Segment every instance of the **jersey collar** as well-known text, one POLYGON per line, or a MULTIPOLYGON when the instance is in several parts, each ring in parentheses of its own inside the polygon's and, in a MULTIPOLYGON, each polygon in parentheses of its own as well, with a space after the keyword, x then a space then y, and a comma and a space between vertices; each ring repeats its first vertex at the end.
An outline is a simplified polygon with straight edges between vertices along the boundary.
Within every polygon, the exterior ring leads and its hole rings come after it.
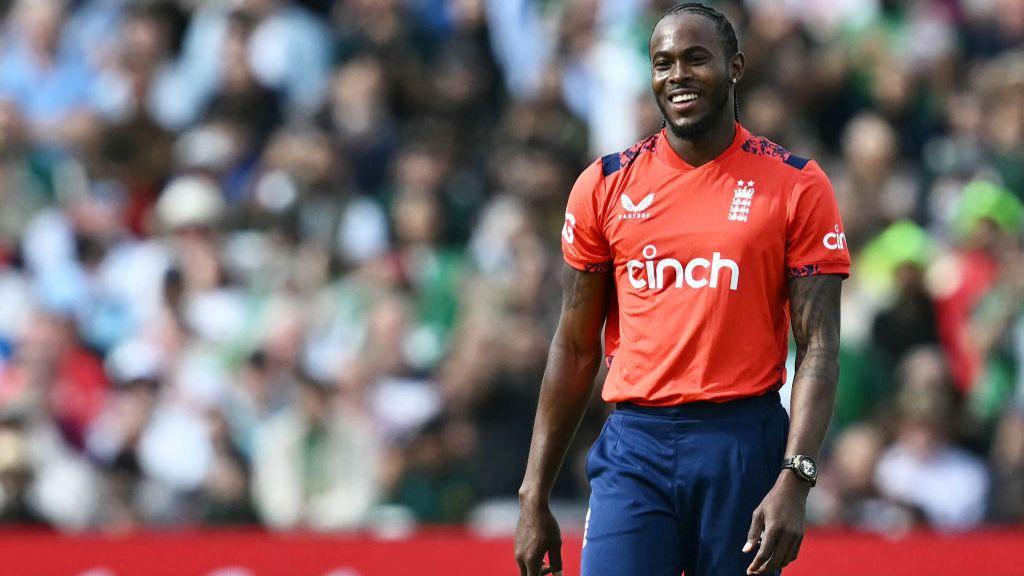
POLYGON ((732 143, 720 154, 710 161, 698 167, 691 166, 674 151, 667 139, 666 128, 663 128, 659 133, 656 145, 656 154, 660 161, 673 169, 682 170, 693 170, 718 163, 732 154, 749 138, 750 134, 743 126, 736 122, 735 126, 736 128, 732 143))

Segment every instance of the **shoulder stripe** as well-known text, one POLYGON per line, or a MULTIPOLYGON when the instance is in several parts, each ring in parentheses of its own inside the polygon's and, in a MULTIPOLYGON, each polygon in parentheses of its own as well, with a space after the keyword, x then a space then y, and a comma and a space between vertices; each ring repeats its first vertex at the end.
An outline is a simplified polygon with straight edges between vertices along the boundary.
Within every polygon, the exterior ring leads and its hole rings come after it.
POLYGON ((601 158, 602 170, 602 176, 608 176, 618 171, 621 167, 620 153, 613 153, 604 156, 601 158))
POLYGON ((803 169, 809 161, 809 159, 791 154, 788 154, 783 162, 799 170, 803 170, 803 169))
POLYGON ((794 155, 783 147, 771 141, 764 137, 756 136, 750 136, 741 146, 744 151, 753 155, 771 158, 782 161, 785 164, 802 171, 810 159, 794 155))
POLYGON ((606 155, 601 158, 603 176, 608 176, 618 171, 623 168, 627 168, 643 153, 647 153, 653 151, 657 141, 658 135, 654 134, 635 144, 628 149, 621 152, 606 155))

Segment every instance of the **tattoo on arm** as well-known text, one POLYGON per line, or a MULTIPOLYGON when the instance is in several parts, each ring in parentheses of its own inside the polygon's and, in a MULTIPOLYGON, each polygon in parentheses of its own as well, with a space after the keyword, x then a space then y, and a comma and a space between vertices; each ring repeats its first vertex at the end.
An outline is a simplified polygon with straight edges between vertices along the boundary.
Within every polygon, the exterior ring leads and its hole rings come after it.
MULTIPOLYGON (((609 282, 609 272, 611 268, 608 262, 600 265, 589 265, 586 271, 581 271, 567 266, 563 276, 563 310, 569 310, 578 309, 592 299, 605 284, 609 282)), ((604 293, 600 297, 607 297, 604 293)))
POLYGON ((841 290, 841 277, 834 275, 825 274, 790 278, 790 304, 794 337, 797 343, 796 367, 801 377, 834 379, 838 377, 838 358, 840 323, 839 302, 841 290))
POLYGON ((790 404, 790 427, 786 450, 787 455, 801 454, 818 457, 834 410, 839 371, 839 344, 841 276, 825 274, 789 279, 790 304, 793 332, 797 345, 797 357, 790 404))

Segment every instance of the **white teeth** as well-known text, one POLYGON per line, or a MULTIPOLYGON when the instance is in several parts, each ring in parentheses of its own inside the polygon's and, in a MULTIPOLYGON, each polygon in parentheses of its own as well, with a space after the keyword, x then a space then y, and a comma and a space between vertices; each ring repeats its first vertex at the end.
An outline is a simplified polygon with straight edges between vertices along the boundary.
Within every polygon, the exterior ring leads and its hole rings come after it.
POLYGON ((687 93, 683 94, 678 94, 674 95, 670 98, 670 102, 674 103, 689 102, 697 99, 698 95, 694 93, 687 93))

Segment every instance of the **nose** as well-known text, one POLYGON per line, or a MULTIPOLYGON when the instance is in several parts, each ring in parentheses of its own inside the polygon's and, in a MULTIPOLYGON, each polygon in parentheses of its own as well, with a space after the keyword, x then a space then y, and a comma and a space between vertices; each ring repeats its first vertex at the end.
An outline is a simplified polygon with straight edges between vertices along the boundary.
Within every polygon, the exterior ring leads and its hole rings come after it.
POLYGON ((672 84, 677 85, 681 85, 689 76, 689 68, 682 62, 676 62, 671 67, 667 76, 667 81, 672 84))

